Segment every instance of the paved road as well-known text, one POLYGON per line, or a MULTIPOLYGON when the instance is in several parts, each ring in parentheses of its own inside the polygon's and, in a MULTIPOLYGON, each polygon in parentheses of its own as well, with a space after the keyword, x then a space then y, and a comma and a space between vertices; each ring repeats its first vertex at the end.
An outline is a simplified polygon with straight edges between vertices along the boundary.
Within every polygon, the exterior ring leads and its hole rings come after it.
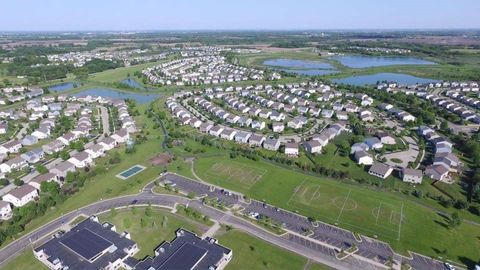
POLYGON ((386 154, 382 157, 385 157, 387 161, 385 163, 391 166, 396 167, 400 167, 405 168, 407 167, 409 162, 415 162, 416 159, 419 154, 419 148, 417 142, 412 138, 408 136, 402 136, 403 139, 407 144, 408 149, 404 151, 395 152, 386 154), (400 163, 396 163, 390 160, 394 158, 401 160, 401 162, 400 163))

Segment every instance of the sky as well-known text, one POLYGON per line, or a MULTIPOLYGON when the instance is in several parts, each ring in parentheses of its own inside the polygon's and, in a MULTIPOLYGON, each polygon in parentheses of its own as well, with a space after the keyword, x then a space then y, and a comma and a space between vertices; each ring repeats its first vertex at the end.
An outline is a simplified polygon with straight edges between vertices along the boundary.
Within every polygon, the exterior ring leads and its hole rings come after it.
POLYGON ((0 6, 0 31, 82 31, 105 30, 127 31, 132 30, 289 30, 316 29, 321 30, 340 29, 480 29, 480 0, 155 0, 4 0, 0 6))

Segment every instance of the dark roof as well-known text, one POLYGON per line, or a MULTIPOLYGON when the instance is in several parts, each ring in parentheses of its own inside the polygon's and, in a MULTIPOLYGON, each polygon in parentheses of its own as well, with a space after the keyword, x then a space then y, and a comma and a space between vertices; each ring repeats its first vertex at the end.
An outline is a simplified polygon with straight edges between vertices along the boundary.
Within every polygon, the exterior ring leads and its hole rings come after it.
POLYGON ((164 242, 155 250, 158 255, 153 258, 149 257, 146 258, 137 264, 133 269, 140 270, 158 270, 181 269, 208 270, 212 266, 216 265, 223 259, 226 254, 230 254, 231 250, 216 243, 216 240, 212 238, 208 238, 202 239, 193 233, 183 229, 178 229, 176 233, 176 238, 171 242, 164 242))
POLYGON ((67 267, 70 269, 103 269, 107 267, 109 263, 114 261, 128 257, 126 250, 132 249, 135 244, 135 242, 112 230, 113 225, 107 223, 101 224, 95 221, 93 216, 81 222, 69 231, 57 237, 52 238, 47 242, 35 249, 36 253, 42 250, 47 256, 47 260, 51 262, 60 261, 63 267, 67 267))
POLYGON ((61 239, 60 242, 61 243, 79 255, 86 259, 90 261, 111 246, 112 244, 111 242, 85 228, 81 229, 82 230, 75 231, 68 236, 61 239))

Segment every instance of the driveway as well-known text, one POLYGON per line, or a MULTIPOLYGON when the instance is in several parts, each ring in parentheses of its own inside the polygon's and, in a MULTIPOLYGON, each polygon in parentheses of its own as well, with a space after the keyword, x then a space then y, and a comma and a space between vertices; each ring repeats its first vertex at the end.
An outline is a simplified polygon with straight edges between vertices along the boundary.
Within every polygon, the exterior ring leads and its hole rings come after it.
POLYGON ((391 166, 396 167, 400 167, 404 168, 407 167, 409 162, 415 162, 416 159, 419 154, 419 148, 417 142, 412 138, 407 136, 403 136, 402 139, 407 143, 408 149, 409 150, 403 151, 390 153, 386 154, 380 158, 386 158, 387 161, 385 163, 391 166), (402 161, 399 163, 394 162, 390 159, 398 159, 402 161))

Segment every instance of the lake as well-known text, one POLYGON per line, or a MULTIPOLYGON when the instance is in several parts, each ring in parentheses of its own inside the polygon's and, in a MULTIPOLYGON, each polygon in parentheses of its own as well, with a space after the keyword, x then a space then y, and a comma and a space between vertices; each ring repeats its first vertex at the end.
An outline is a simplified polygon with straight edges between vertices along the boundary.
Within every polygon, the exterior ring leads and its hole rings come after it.
POLYGON ((134 99, 137 103, 142 104, 148 103, 154 100, 160 96, 160 94, 146 94, 132 93, 114 90, 115 89, 101 88, 92 88, 90 89, 84 90, 77 93, 73 96, 85 96, 89 95, 94 96, 99 96, 111 98, 116 99, 134 99))
POLYGON ((334 67, 330 64, 325 62, 305 60, 291 59, 268 59, 263 62, 263 64, 268 66, 275 67, 279 68, 279 70, 287 72, 294 73, 302 75, 323 75, 335 73, 337 72, 334 67))
POLYGON ((121 83, 122 83, 134 88, 143 89, 144 87, 138 82, 134 79, 128 78, 126 79, 121 81, 121 83))
POLYGON ((70 82, 66 82, 64 83, 58 84, 48 87, 49 91, 56 92, 61 92, 70 90, 74 88, 76 83, 70 82))
POLYGON ((400 84, 413 85, 417 83, 422 84, 432 82, 438 82, 438 80, 416 77, 411 75, 398 73, 375 73, 377 74, 363 75, 358 75, 344 78, 336 79, 331 80, 336 83, 341 83, 345 84, 358 85, 360 86, 365 85, 370 85, 375 84, 379 81, 383 81, 396 82, 400 84))
POLYGON ((352 68, 363 68, 383 66, 398 65, 435 65, 436 63, 419 58, 413 57, 376 56, 354 55, 342 55, 338 56, 333 56, 329 58, 339 61, 343 65, 352 68))

